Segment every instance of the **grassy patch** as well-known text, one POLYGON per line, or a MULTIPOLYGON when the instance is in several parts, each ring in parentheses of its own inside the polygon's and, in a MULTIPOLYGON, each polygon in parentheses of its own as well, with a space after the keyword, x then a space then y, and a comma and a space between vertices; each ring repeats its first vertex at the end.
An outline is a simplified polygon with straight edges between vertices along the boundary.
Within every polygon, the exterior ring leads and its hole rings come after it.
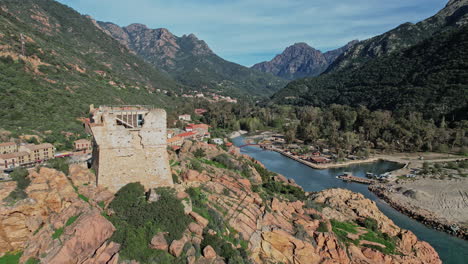
POLYGON ((89 198, 81 194, 78 194, 78 197, 84 201, 88 203, 89 203, 89 198))
POLYGON ((0 257, 0 263, 3 264, 18 264, 21 257, 23 253, 22 251, 19 251, 15 252, 8 252, 2 257, 0 257))
POLYGON ((347 232, 348 233, 357 234, 357 228, 358 226, 356 224, 348 222, 340 222, 333 219, 332 218, 331 222, 333 229, 339 229, 347 232))
POLYGON ((40 260, 35 258, 30 258, 24 263, 27 264, 39 264, 40 262, 40 260))
POLYGON ((53 239, 57 239, 62 235, 64 231, 64 227, 56 229, 52 235, 52 237, 53 239))

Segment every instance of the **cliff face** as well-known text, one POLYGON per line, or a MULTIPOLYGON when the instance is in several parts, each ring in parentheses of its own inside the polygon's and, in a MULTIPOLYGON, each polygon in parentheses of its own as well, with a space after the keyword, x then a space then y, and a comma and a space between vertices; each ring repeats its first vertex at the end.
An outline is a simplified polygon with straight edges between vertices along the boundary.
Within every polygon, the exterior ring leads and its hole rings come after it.
POLYGON ((232 95, 246 94, 255 95, 268 95, 281 88, 287 83, 285 81, 270 74, 266 74, 225 60, 216 55, 208 46, 205 41, 198 39, 194 34, 184 35, 180 37, 176 36, 165 28, 151 29, 144 25, 140 24, 134 24, 124 27, 120 27, 112 23, 106 22, 96 22, 96 25, 102 30, 125 46, 131 51, 158 68, 163 70, 179 81, 199 91, 208 90, 223 91, 232 95))
POLYGON ((328 66, 339 56, 359 41, 353 40, 343 47, 324 53, 311 47, 305 43, 297 43, 287 48, 280 54, 276 56, 270 61, 256 64, 251 68, 264 72, 272 73, 277 76, 291 80, 306 77, 318 76, 327 69, 328 66))
POLYGON ((124 45, 130 50, 146 59, 156 65, 168 71, 176 67, 177 61, 177 57, 188 56, 192 56, 215 55, 203 40, 199 40, 194 34, 184 35, 180 38, 175 36, 165 28, 151 29, 145 25, 136 23, 122 28, 112 23, 101 22, 97 22, 100 27, 107 33, 124 45))
MULTIPOLYGON (((164 254, 171 255, 171 259, 185 260, 189 263, 227 263, 235 260, 243 264, 247 260, 257 263, 379 263, 441 263, 437 254, 429 244, 419 241, 411 232, 401 229, 378 210, 374 202, 366 199, 361 195, 340 189, 325 190, 314 194, 304 193, 297 185, 281 176, 267 171, 262 165, 239 153, 234 147, 227 153, 215 146, 202 143, 186 142, 178 154, 170 152, 174 174, 179 181, 175 188, 178 197, 185 206, 185 212, 192 220, 180 239, 167 243, 164 233, 153 234, 147 246, 164 254), (359 224, 368 221, 375 224, 359 224)), ((84 168, 74 165, 68 177, 56 171, 43 168, 39 173, 31 172, 32 184, 26 189, 30 199, 17 202, 13 207, 2 204, 0 222, 1 230, 11 229, 0 233, 2 241, 0 249, 2 253, 15 250, 24 250, 22 261, 35 257, 46 263, 118 263, 121 246, 111 241, 115 228, 102 214, 116 214, 105 208, 113 194, 93 186, 94 175, 84 168), (64 234, 56 234, 60 228, 64 234)), ((10 191, 14 186, 6 185, 10 191)))

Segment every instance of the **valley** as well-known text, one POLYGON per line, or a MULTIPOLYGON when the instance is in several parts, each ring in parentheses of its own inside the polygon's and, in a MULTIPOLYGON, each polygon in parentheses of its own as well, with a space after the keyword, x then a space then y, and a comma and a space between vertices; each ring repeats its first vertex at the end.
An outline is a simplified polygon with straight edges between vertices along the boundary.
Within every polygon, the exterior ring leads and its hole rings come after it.
POLYGON ((316 12, 327 13, 309 3, 256 3, 264 8, 246 8, 255 3, 201 3, 184 12, 175 3, 141 2, 133 4, 116 2, 99 10, 103 2, 56 0, 0 0, 0 227, 0 263, 140 264, 153 263, 184 264, 323 264, 327 263, 462 264, 468 256, 468 0, 452 0, 428 18, 411 24, 399 20, 395 12, 402 16, 430 10, 413 3, 361 4, 380 6, 374 15, 361 9, 357 20, 341 2, 327 12, 343 12, 343 16, 320 18, 316 12), (256 58, 255 63, 243 65, 226 60, 220 54, 241 59, 256 58), (321 29, 306 26, 313 19, 327 24, 321 29), (379 13, 387 13, 401 25, 383 23, 388 18, 379 13), (223 32, 231 37, 218 41, 223 32), (114 9, 124 4, 126 12, 114 9), (235 13, 220 13, 226 7, 235 13), (341 18, 350 24, 342 28, 341 18))

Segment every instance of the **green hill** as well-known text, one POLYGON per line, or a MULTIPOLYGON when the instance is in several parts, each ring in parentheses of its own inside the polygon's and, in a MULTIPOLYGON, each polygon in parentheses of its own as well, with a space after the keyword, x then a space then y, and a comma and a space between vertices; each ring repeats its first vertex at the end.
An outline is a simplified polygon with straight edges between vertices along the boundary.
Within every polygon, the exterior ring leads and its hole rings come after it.
POLYGON ((57 2, 50 0, 2 0, 0 5, 0 116, 1 128, 14 131, 34 129, 40 131, 51 129, 55 131, 73 131, 81 126, 75 119, 87 114, 89 104, 151 104, 161 106, 175 107, 174 98, 165 95, 156 89, 178 92, 184 87, 133 54, 120 44, 97 27, 92 20, 57 2), (25 43, 25 54, 22 56, 21 34, 25 43))
POLYGON ((363 105, 372 110, 381 109, 396 111, 418 111, 424 113, 426 118, 437 118, 444 114, 451 119, 468 119, 468 24, 459 29, 455 29, 438 34, 427 40, 408 49, 385 56, 371 60, 358 68, 347 69, 323 75, 319 77, 299 80, 291 83, 284 89, 273 96, 274 102, 302 105, 326 106, 324 105, 338 104, 354 106, 363 105))
POLYGON ((387 32, 363 41, 359 42, 335 60, 325 72, 331 72, 347 68, 355 68, 374 58, 384 56, 410 47, 420 42, 429 38, 438 33, 460 27, 468 23, 468 0, 450 0, 445 7, 433 16, 415 24, 411 23, 405 23, 387 32))

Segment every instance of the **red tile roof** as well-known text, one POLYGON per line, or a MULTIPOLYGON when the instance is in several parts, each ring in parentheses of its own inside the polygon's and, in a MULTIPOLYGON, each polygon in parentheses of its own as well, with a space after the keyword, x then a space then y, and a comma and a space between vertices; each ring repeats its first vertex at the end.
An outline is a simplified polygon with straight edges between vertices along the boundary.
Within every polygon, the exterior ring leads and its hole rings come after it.
POLYGON ((188 137, 198 134, 194 132, 188 132, 180 134, 179 134, 176 136, 184 138, 184 137, 188 137))
POLYGON ((0 143, 0 147, 7 146, 12 146, 17 144, 14 142, 3 142, 5 143, 0 143))

